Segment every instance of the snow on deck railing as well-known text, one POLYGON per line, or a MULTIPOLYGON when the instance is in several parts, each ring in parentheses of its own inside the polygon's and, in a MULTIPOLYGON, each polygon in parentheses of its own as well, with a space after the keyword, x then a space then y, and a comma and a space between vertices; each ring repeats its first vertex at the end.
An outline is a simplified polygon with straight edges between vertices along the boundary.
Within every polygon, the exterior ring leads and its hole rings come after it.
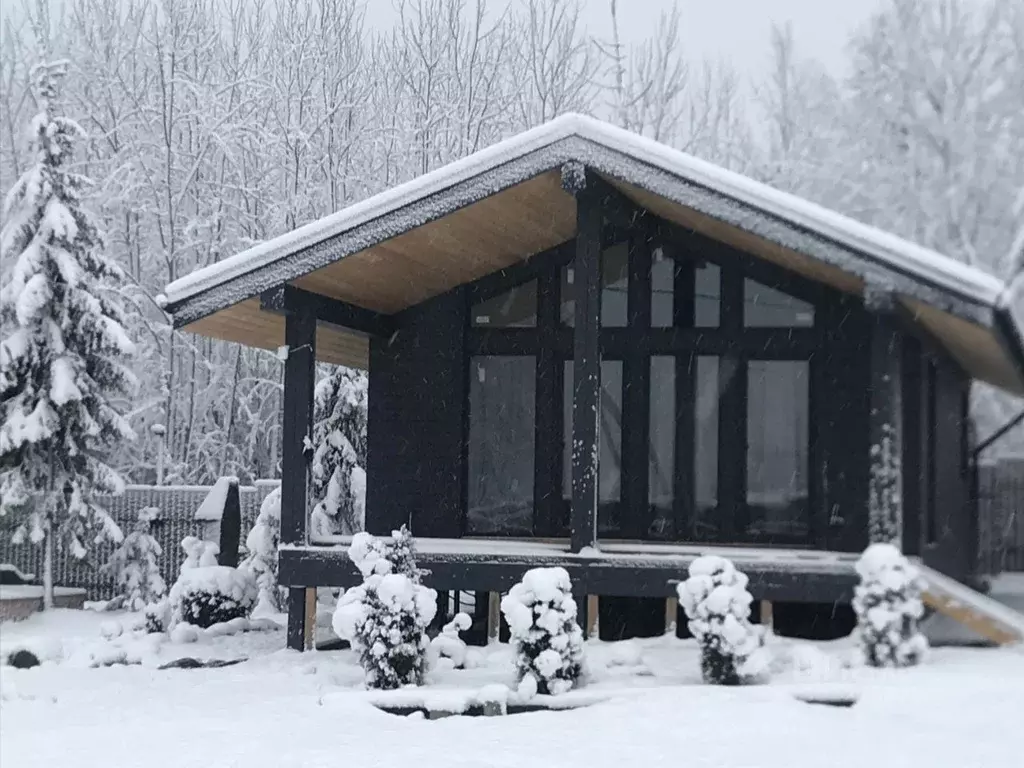
POLYGON ((1006 283, 992 274, 820 206, 633 133, 587 116, 567 114, 287 233, 185 276, 169 284, 165 290, 166 302, 178 302, 385 215, 442 190, 569 137, 578 137, 658 168, 683 179, 708 188, 796 226, 810 230, 858 252, 869 254, 889 265, 942 285, 947 289, 993 306, 1008 300, 1006 283))
MULTIPOLYGON (((686 561, 707 554, 716 554, 746 563, 762 563, 795 568, 852 570, 858 554, 817 550, 781 549, 765 547, 705 546, 690 544, 620 542, 601 542, 598 548, 589 548, 579 553, 569 552, 569 541, 543 541, 467 538, 416 538, 416 552, 429 556, 456 556, 546 558, 573 560, 600 560, 634 564, 678 559, 686 561)), ((321 536, 311 545, 282 545, 281 550, 304 550, 322 548, 340 549, 349 546, 352 536, 321 536)))

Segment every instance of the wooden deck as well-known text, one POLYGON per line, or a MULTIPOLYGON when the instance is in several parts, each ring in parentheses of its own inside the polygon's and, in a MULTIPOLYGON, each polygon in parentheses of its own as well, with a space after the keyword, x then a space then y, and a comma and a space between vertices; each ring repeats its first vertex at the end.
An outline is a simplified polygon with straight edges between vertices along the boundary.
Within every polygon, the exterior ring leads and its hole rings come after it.
MULTIPOLYGON (((600 549, 589 549, 577 554, 570 553, 568 540, 476 539, 419 538, 417 542, 418 564, 430 572, 423 581, 435 589, 502 592, 510 588, 529 567, 562 566, 570 573, 577 594, 638 597, 669 597, 675 595, 675 584, 686 577, 687 566, 701 554, 720 554, 732 560, 750 579, 749 590, 756 599, 801 602, 850 602, 857 579, 854 567, 857 555, 852 553, 754 547, 723 547, 617 541, 601 542, 600 549)), ((349 537, 333 537, 328 545, 282 546, 280 556, 280 584, 295 587, 322 586, 352 586, 361 582, 361 577, 346 555, 349 537)))

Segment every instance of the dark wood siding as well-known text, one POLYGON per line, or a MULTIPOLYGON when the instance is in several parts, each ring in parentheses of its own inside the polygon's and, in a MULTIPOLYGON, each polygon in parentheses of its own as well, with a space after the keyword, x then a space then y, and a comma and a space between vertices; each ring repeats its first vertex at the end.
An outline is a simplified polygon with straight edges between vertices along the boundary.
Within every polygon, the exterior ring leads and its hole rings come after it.
POLYGON ((371 339, 370 346, 367 472, 368 476, 366 523, 370 533, 385 534, 407 522, 417 536, 452 537, 460 535, 463 504, 464 425, 466 402, 466 374, 464 348, 466 317, 465 291, 460 289, 430 301, 402 317, 398 330, 390 339, 371 339))

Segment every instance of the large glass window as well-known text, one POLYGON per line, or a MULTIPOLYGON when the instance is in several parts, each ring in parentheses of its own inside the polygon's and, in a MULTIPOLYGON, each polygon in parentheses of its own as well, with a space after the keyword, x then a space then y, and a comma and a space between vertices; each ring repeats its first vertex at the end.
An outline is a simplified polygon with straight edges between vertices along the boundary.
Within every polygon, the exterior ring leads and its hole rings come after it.
MULTIPOLYGON (((628 315, 628 243, 619 243, 604 250, 601 255, 601 324, 605 327, 623 327, 627 325, 628 315)), ((560 316, 562 324, 573 327, 575 320, 576 272, 574 262, 563 267, 561 275, 561 297, 560 316)))
POLYGON ((721 270, 717 265, 708 263, 697 268, 695 275, 695 328, 717 328, 720 323, 721 287, 721 270))
POLYGON ((502 328, 519 327, 535 327, 537 319, 537 281, 535 280, 514 287, 505 292, 476 304, 471 308, 471 321, 473 326, 502 328))
POLYGON ((814 309, 812 305, 780 291, 749 279, 744 279, 744 326, 749 327, 791 327, 796 328, 814 326, 814 309))
POLYGON ((664 539, 675 537, 675 480, 676 476, 675 457, 676 429, 676 358, 671 356, 651 356, 650 367, 649 444, 648 451, 648 501, 651 511, 651 522, 647 533, 653 538, 664 539))
POLYGON ((468 492, 467 533, 481 535, 487 534, 530 535, 533 531, 536 362, 532 356, 478 356, 471 359, 469 397, 468 492))
MULTIPOLYGON (((693 535, 704 540, 714 538, 722 530, 718 512, 719 416, 720 399, 722 390, 719 358, 711 356, 698 356, 696 360, 695 395, 694 400, 694 494, 693 535)), ((731 370, 734 363, 726 361, 731 370)))
POLYGON ((806 536, 809 530, 809 363, 805 361, 777 361, 751 360, 748 364, 747 403, 747 525, 746 534, 765 538, 806 536))
POLYGON ((674 323, 674 290, 677 262, 665 255, 662 249, 658 247, 652 255, 652 261, 650 273, 651 279, 651 327, 671 327, 674 323))
MULTIPOLYGON (((607 534, 621 530, 621 502, 622 416, 623 362, 606 360, 601 362, 601 416, 599 424, 598 532, 607 534)), ((563 402, 563 478, 562 485, 563 499, 571 501, 572 466, 571 462, 573 421, 574 365, 572 360, 564 363, 563 402)))

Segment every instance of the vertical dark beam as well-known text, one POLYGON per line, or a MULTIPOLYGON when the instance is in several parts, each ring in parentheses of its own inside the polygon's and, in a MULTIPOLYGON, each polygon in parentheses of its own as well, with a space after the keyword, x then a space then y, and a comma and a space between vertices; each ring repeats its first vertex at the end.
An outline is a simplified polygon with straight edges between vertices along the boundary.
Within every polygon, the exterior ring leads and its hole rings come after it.
MULTIPOLYGON (((297 307, 285 316, 285 340, 288 350, 285 366, 282 427, 281 544, 303 544, 306 540, 307 506, 307 464, 304 448, 306 438, 311 432, 313 413, 313 395, 315 375, 315 344, 316 318, 309 312, 297 307)), ((287 647, 298 650, 303 650, 305 627, 305 589, 301 586, 289 586, 288 606, 287 647)))
POLYGON ((903 519, 903 481, 902 462, 903 426, 902 403, 902 340, 892 314, 895 304, 892 294, 869 287, 865 292, 865 304, 873 314, 871 327, 870 410, 869 422, 870 468, 868 495, 868 521, 869 541, 891 543, 902 549, 903 519))
POLYGON ((549 269, 540 275, 538 281, 538 313, 537 324, 540 341, 537 359, 535 448, 534 535, 544 537, 554 537, 558 535, 559 508, 562 504, 561 485, 561 436, 563 427, 561 419, 562 375, 563 359, 554 346, 559 323, 558 286, 560 273, 558 269, 549 269))
POLYGON ((575 297, 572 475, 572 493, 570 515, 570 542, 573 553, 596 544, 597 533, 600 395, 601 380, 599 343, 601 298, 600 263, 602 219, 600 200, 593 184, 588 185, 586 170, 582 164, 571 162, 562 167, 562 187, 575 196, 577 211, 575 270, 575 297))

